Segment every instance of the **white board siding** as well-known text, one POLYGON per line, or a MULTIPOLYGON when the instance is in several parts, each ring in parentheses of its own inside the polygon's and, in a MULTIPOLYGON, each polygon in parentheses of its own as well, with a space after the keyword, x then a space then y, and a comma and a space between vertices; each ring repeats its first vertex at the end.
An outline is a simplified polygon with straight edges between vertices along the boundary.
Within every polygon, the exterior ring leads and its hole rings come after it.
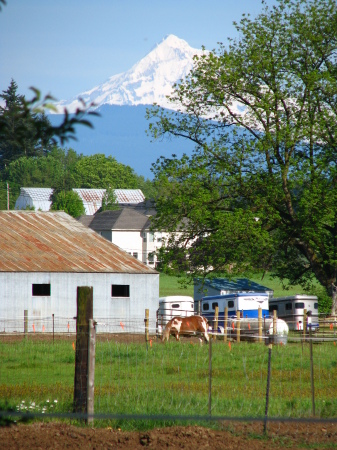
POLYGON ((24 332, 24 310, 28 310, 28 331, 33 333, 33 324, 36 332, 52 332, 52 313, 55 318, 55 332, 67 332, 69 323, 69 331, 74 333, 76 324, 75 318, 77 310, 77 286, 93 286, 94 318, 98 323, 97 332, 142 332, 144 328, 145 308, 150 310, 150 331, 155 328, 156 312, 158 307, 159 291, 159 274, 97 273, 47 273, 31 272, 17 273, 1 272, 0 277, 0 284, 2 293, 0 304, 0 332, 24 332), (130 298, 111 298, 111 284, 130 285, 130 298), (51 296, 32 297, 32 284, 51 284, 51 296), (124 329, 119 323, 123 323, 124 329))

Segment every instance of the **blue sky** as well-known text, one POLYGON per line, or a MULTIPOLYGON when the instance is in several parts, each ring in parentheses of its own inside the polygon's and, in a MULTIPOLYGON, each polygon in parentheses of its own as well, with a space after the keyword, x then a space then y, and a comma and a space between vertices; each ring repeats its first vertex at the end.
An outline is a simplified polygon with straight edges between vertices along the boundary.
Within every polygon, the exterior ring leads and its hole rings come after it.
MULTIPOLYGON (((239 21, 243 13, 250 13, 254 18, 262 9, 261 0, 94 0, 7 0, 7 5, 2 7, 0 14, 0 91, 6 90, 12 78, 18 83, 20 93, 30 98, 32 94, 28 87, 34 86, 44 94, 50 93, 58 100, 70 98, 101 83, 111 76, 128 70, 168 34, 173 34, 187 41, 190 46, 198 49, 203 45, 208 49, 216 48, 219 41, 226 43, 228 37, 237 37, 232 21, 239 21)), ((265 0, 268 5, 276 4, 276 0, 265 0)))

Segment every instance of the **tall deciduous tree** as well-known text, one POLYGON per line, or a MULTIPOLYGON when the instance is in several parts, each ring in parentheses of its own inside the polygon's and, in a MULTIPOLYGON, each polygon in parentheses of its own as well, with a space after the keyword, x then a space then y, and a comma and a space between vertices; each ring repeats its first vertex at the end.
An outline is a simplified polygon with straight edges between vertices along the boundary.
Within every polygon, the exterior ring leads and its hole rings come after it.
POLYGON ((181 232, 170 238, 162 252, 162 262, 196 272, 202 269, 238 270, 245 266, 272 268, 279 277, 309 288, 315 277, 333 298, 332 312, 336 313, 337 241, 337 126, 337 3, 333 0, 278 0, 277 5, 270 8, 264 6, 263 12, 254 20, 244 16, 236 26, 240 37, 196 59, 194 68, 187 80, 176 86, 171 100, 180 106, 180 111, 170 113, 154 106, 148 113, 150 131, 155 139, 167 135, 187 138, 195 143, 195 153, 190 157, 163 159, 158 161, 154 168, 156 182, 161 192, 157 200, 158 213, 153 226, 181 232))
POLYGON ((55 192, 53 195, 51 210, 62 210, 72 216, 76 218, 85 213, 85 209, 82 200, 77 193, 78 192, 70 191, 65 191, 55 192))

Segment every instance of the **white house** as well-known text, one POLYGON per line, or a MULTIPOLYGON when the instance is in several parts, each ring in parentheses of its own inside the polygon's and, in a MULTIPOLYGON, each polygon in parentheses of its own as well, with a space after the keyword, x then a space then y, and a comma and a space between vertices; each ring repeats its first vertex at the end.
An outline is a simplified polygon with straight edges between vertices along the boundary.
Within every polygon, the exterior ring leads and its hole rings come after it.
POLYGON ((140 208, 125 207, 118 210, 110 210, 98 213, 92 216, 81 216, 79 219, 80 222, 89 227, 136 258, 149 266, 155 267, 157 261, 154 253, 162 246, 162 241, 167 234, 163 232, 153 232, 150 228, 150 219, 146 214, 147 210, 143 210, 140 208))
POLYGON ((139 331, 144 329, 145 308, 150 310, 150 327, 154 330, 159 298, 159 274, 98 234, 63 212, 7 211, 0 211, 0 279, 1 291, 0 314, 0 331, 24 331, 24 310, 28 311, 29 331, 51 331, 53 315, 55 322, 55 331, 67 331, 68 323, 71 331, 75 331, 77 286, 93 286, 94 318, 98 323, 98 332, 139 331))
MULTIPOLYGON (((33 209, 43 211, 49 211, 52 203, 51 199, 53 192, 52 188, 24 188, 20 188, 20 194, 15 205, 15 210, 33 209)), ((82 200, 85 210, 85 215, 93 215, 102 207, 102 200, 106 192, 106 189, 79 189, 75 188, 72 190, 77 193, 82 200)), ((144 195, 140 189, 115 189, 114 192, 118 204, 125 205, 132 205, 134 206, 143 203, 145 199, 144 195)))

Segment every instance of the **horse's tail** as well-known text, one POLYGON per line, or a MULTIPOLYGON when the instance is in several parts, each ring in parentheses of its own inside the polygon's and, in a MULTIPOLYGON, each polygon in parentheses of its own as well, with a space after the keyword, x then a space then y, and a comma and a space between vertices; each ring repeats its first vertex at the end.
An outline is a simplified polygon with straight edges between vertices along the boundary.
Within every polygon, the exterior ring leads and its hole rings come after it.
POLYGON ((164 330, 163 333, 162 338, 162 342, 168 341, 169 339, 171 327, 171 321, 169 321, 166 325, 164 330))

